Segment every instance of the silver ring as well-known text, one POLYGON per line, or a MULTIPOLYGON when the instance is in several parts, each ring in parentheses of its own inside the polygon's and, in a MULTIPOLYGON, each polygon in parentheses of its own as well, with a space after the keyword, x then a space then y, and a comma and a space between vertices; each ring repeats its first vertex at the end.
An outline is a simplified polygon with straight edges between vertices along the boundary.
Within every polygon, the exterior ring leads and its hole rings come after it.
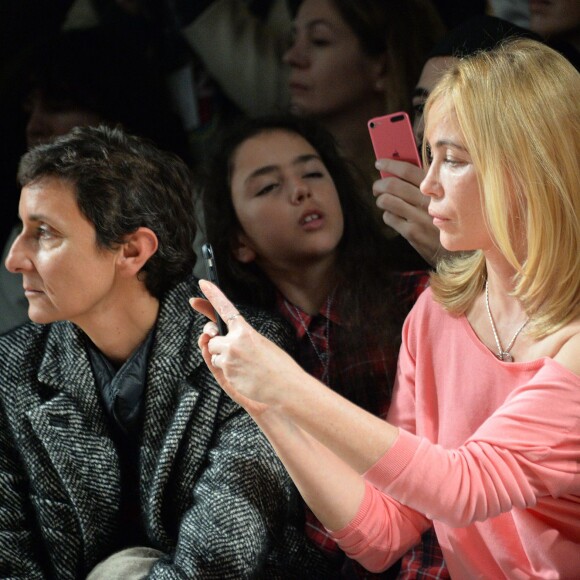
POLYGON ((240 316, 240 313, 237 313, 230 316, 226 319, 226 323, 228 324, 234 319, 240 316))

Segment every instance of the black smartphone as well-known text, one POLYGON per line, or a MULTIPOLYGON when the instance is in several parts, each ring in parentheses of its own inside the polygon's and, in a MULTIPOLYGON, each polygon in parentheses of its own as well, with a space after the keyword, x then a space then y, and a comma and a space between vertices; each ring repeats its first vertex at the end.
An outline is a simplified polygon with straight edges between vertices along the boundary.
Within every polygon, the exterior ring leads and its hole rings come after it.
MULTIPOLYGON (((219 286, 219 280, 212 246, 208 242, 202 246, 202 255, 205 265, 208 280, 218 286, 219 286)), ((214 308, 214 310, 216 317, 216 321, 220 335, 225 335, 228 331, 227 326, 214 308)))

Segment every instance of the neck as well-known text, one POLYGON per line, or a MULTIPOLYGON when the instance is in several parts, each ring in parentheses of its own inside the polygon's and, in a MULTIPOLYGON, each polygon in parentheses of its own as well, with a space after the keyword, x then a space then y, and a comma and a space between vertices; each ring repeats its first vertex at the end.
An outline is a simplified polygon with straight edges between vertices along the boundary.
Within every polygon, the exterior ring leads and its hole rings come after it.
POLYGON ((486 253, 486 266, 489 295, 495 320, 502 318, 505 320, 520 319, 526 316, 520 301, 512 295, 515 286, 514 279, 516 273, 513 267, 495 249, 486 253))
POLYGON ((299 266, 295 268, 288 268, 275 270, 271 269, 265 271, 272 282, 287 300, 299 307, 304 311, 311 315, 318 313, 336 283, 336 274, 335 257, 333 256, 328 259, 318 261, 314 264, 299 266))
POLYGON ((116 365, 122 365, 142 342, 155 324, 159 308, 159 301, 150 294, 140 282, 141 287, 129 297, 122 300, 116 300, 114 306, 110 307, 90 320, 77 322, 77 323, 101 352, 116 365))

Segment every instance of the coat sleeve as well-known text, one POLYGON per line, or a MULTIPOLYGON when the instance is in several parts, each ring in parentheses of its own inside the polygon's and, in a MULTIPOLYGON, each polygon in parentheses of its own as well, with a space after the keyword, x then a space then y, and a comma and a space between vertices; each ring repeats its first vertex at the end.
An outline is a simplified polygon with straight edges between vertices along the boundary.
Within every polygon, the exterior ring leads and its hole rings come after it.
MULTIPOLYGON (((192 505, 180 520, 177 545, 172 553, 160 558, 151 569, 149 578, 199 578, 208 579, 277 578, 302 577, 306 571, 318 578, 325 578, 328 564, 322 554, 309 543, 304 533, 304 523, 297 510, 297 492, 270 444, 249 415, 222 392, 222 409, 216 423, 213 444, 204 470, 192 489, 192 505)), ((291 347, 291 333, 281 331, 280 323, 261 317, 248 317, 249 322, 263 334, 287 350, 291 347)))
POLYGON ((290 502, 291 487, 284 471, 268 443, 245 412, 239 411, 220 426, 215 446, 210 452, 208 465, 193 489, 193 505, 181 519, 177 546, 173 554, 160 559, 153 567, 150 574, 150 578, 246 578, 264 575, 272 563, 270 551, 282 540, 290 502))
POLYGON ((33 531, 33 527, 31 515, 32 509, 29 498, 26 473, 13 443, 12 433, 5 415, 4 408, 0 405, 0 578, 25 579, 29 580, 45 577, 35 552, 38 542, 32 541, 36 535, 33 531))

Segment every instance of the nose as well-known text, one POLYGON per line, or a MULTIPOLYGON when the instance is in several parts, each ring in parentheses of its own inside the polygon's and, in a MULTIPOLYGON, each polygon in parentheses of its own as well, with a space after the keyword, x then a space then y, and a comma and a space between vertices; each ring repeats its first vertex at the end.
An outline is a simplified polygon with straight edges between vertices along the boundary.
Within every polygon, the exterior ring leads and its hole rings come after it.
POLYGON ((308 184, 302 179, 297 179, 291 186, 291 203, 294 205, 300 205, 304 201, 312 197, 312 193, 308 184))
POLYGON ((22 234, 19 234, 14 240, 11 246, 5 261, 5 265, 8 271, 12 273, 22 273, 32 268, 32 263, 26 255, 24 244, 24 240, 22 238, 22 234))
POLYGON ((308 57, 304 46, 304 42, 295 37, 290 46, 283 55, 283 62, 294 68, 305 68, 308 64, 308 57))
POLYGON ((443 189, 438 176, 438 171, 435 164, 431 163, 428 169, 427 173, 424 178, 420 185, 420 190, 424 195, 437 198, 443 196, 443 189))

